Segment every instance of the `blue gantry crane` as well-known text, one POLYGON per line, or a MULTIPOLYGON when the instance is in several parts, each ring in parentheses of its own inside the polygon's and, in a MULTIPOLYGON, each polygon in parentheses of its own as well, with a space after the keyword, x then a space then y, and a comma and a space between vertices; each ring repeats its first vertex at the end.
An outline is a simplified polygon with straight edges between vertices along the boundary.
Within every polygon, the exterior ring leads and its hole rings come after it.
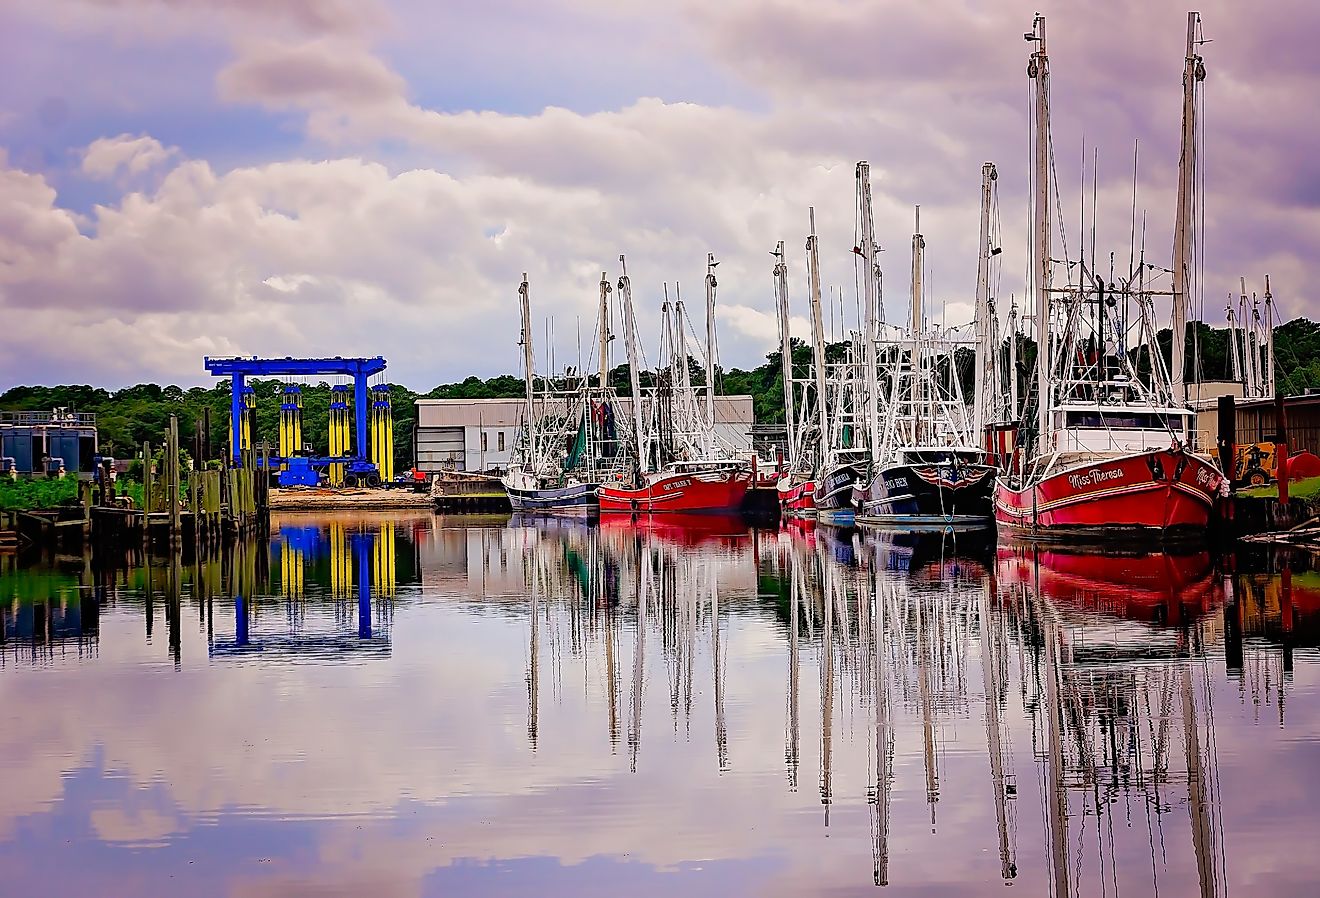
POLYGON ((291 459, 278 456, 269 457, 268 465, 281 467, 281 485, 316 480, 316 470, 334 467, 335 472, 342 475, 346 484, 379 485, 383 467, 372 459, 369 447, 369 397, 368 378, 385 370, 386 362, 382 357, 364 358, 259 358, 255 357, 207 358, 203 359, 206 370, 214 376, 231 378, 231 461, 235 466, 242 467, 245 429, 244 413, 249 407, 244 385, 248 377, 305 377, 332 375, 351 377, 353 382, 354 441, 344 439, 338 448, 340 454, 291 459))

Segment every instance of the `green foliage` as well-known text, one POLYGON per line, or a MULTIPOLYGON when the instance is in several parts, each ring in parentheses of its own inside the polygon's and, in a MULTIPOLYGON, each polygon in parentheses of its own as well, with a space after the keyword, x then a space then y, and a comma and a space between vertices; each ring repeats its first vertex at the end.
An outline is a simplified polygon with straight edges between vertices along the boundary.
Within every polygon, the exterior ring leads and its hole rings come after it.
MULTIPOLYGON (((1290 482, 1289 487, 1290 498, 1309 499, 1314 499, 1320 496, 1320 477, 1315 477, 1290 482)), ((1278 498, 1278 486, 1276 482, 1267 485, 1258 487, 1246 487, 1238 489, 1238 495, 1255 498, 1278 498)))
MULTIPOLYGON (((157 450, 163 442, 170 415, 179 417, 181 449, 192 448, 196 424, 207 408, 211 415, 211 457, 222 457, 228 450, 230 396, 228 380, 222 380, 210 389, 142 384, 114 391, 83 385, 13 387, 0 396, 0 410, 45 410, 60 407, 96 414, 102 453, 119 458, 136 458, 146 440, 157 450)), ((506 374, 483 380, 474 376, 420 393, 392 384, 396 471, 411 465, 416 398, 482 399, 522 397, 524 389, 522 377, 506 374)), ((1278 387, 1286 393, 1299 393, 1310 387, 1320 387, 1320 324, 1301 317, 1275 328, 1278 387)), ((717 385, 721 393, 752 395, 757 423, 774 424, 784 421, 782 374, 778 349, 768 354, 765 363, 750 369, 717 369, 717 385)), ((1189 323, 1187 379, 1217 380, 1229 377, 1227 330, 1189 323)), ((303 438, 318 455, 328 452, 327 432, 330 383, 302 385, 304 405, 303 438)), ((256 439, 277 446, 279 409, 284 382, 277 380, 249 380, 257 396, 256 439)), ((794 378, 805 378, 809 373, 813 351, 803 340, 792 340, 794 378)), ((1023 396, 1034 364, 1035 346, 1029 338, 1021 338, 1018 356, 1023 396)), ((632 393, 626 363, 611 369, 609 381, 623 396, 632 393)), ((961 352, 956 363, 966 396, 970 399, 971 367, 968 354, 961 352)), ((1157 334, 1157 342, 1166 359, 1170 356, 1171 332, 1166 328, 1157 334)), ((844 358, 846 343, 827 346, 827 358, 834 362, 844 358)), ((704 385, 704 370, 692 365, 693 385, 704 385)), ((640 379, 644 389, 655 383, 652 372, 643 372, 640 379)), ((1143 351, 1136 354, 1139 369, 1150 367, 1143 351)))
POLYGON ((51 508, 61 505, 77 503, 78 498, 78 480, 74 477, 67 477, 63 479, 37 479, 12 481, 6 477, 0 479, 0 510, 12 511, 51 508))

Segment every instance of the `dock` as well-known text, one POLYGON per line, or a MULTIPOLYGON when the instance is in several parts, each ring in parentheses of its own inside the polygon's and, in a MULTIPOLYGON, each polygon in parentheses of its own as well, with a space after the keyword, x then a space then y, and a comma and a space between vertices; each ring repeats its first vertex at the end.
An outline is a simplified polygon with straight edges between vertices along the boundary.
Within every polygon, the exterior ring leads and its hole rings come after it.
POLYGON ((430 494, 406 489, 332 489, 308 487, 304 488, 274 489, 270 490, 269 507, 272 511, 327 511, 350 510, 430 510, 434 504, 430 494))

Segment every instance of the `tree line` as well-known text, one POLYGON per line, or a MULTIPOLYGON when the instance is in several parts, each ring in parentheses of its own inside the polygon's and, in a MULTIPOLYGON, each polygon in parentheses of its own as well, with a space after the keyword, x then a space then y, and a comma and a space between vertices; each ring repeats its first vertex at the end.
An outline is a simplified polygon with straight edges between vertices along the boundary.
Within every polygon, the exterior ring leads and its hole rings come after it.
MULTIPOLYGON (((211 457, 222 457, 228 450, 230 383, 226 380, 210 388, 147 384, 112 390, 87 385, 15 386, 0 395, 0 411, 65 409, 96 414, 102 453, 119 458, 135 458, 144 442, 161 445, 171 414, 179 417, 181 442, 189 446, 204 409, 209 409, 212 435, 211 457)), ((420 393, 399 385, 391 385, 397 471, 412 465, 412 441, 418 398, 476 399, 521 397, 525 388, 521 376, 506 373, 485 380, 474 376, 420 393)), ((1320 323, 1301 317, 1274 328, 1277 389, 1292 395, 1320 385, 1320 323)), ((782 370, 778 349, 767 354, 765 363, 750 369, 716 368, 716 382, 719 393, 752 396, 756 423, 781 424, 784 420, 782 370)), ((1186 378, 1190 380, 1228 380, 1230 363, 1227 329, 1189 323, 1186 378)), ((304 398, 303 436, 317 454, 328 453, 327 432, 330 382, 300 385, 304 398)), ((257 395, 257 439, 278 446, 278 419, 284 380, 248 380, 257 395)), ((792 347, 794 377, 807 377, 812 355, 811 347, 795 338, 792 347)), ((609 383, 625 396, 631 393, 628 365, 622 364, 609 371, 609 383)), ((1170 356, 1171 331, 1164 329, 1156 337, 1166 361, 1170 356)), ((1028 340, 1020 355, 1019 366, 1028 372, 1035 346, 1028 340)), ((970 364, 957 364, 966 395, 970 396, 970 364)), ((840 343, 828 346, 827 355, 831 360, 842 358, 847 346, 840 343)), ((704 370, 692 364, 693 385, 704 386, 704 370)), ((654 383, 654 375, 647 371, 640 379, 644 388, 654 383)))

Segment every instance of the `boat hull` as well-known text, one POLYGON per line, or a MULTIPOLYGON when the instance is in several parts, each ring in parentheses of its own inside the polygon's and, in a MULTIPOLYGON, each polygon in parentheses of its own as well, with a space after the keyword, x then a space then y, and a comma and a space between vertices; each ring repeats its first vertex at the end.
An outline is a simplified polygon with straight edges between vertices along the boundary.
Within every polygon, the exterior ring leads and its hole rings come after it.
POLYGON ((1161 449, 1113 457, 1068 468, 1018 488, 1002 481, 996 490, 995 515, 998 524, 1012 534, 1027 538, 1103 541, 1113 539, 1204 537, 1224 477, 1214 465, 1192 454, 1174 449, 1161 449))
POLYGON ((709 513, 727 514, 739 511, 750 486, 751 474, 747 469, 728 469, 702 472, 665 474, 651 480, 644 488, 628 489, 616 487, 600 487, 597 491, 600 514, 709 513))
POLYGON ((786 479, 776 486, 782 516, 789 518, 807 519, 816 517, 815 495, 815 480, 810 480, 790 483, 786 479))
POLYGON ((506 488, 513 511, 517 513, 562 516, 582 517, 596 515, 599 507, 596 484, 577 484, 560 488, 534 489, 520 489, 506 484, 506 488))
POLYGON ((840 525, 851 525, 854 521, 855 512, 852 502, 854 486, 863 476, 861 470, 855 465, 840 465, 830 470, 817 479, 813 497, 817 520, 840 525))
POLYGON ((993 524, 996 475, 996 468, 979 464, 899 464, 885 467, 869 484, 860 484, 855 494, 858 511, 856 519, 859 524, 945 527, 984 527, 993 524))

